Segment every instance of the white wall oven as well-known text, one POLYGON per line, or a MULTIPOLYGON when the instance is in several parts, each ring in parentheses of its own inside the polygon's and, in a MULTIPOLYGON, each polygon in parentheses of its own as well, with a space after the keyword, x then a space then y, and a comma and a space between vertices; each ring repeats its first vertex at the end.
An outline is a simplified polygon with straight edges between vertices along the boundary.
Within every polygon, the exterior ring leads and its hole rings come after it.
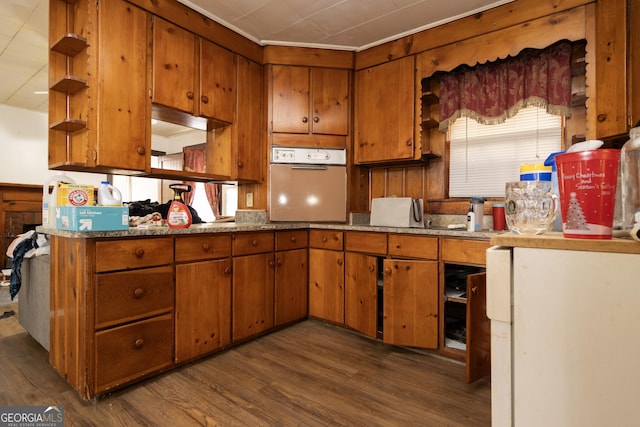
POLYGON ((347 212, 346 149, 340 149, 296 148, 286 147, 271 147, 269 212, 271 221, 338 222, 346 222, 347 212))

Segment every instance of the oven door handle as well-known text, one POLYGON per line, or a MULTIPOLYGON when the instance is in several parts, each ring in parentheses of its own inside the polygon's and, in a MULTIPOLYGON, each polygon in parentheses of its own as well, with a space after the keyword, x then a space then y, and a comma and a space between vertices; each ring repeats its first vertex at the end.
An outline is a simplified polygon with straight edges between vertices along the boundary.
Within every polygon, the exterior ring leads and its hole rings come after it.
POLYGON ((318 165, 302 164, 300 165, 293 165, 292 164, 291 169, 312 170, 327 170, 328 168, 327 166, 323 165, 318 165))

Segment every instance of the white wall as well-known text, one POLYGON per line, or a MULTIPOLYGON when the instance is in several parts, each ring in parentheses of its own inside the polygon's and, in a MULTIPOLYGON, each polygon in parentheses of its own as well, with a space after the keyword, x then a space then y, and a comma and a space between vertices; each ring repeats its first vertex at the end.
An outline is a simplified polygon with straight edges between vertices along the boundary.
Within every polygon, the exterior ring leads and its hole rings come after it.
MULTIPOLYGON (((62 171, 48 170, 48 118, 47 114, 12 107, 0 104, 0 182, 9 183, 43 185, 51 176, 61 174, 62 171)), ((99 186, 99 182, 107 178, 105 174, 82 173, 76 172, 63 172, 68 176, 72 177, 77 183, 99 186)))

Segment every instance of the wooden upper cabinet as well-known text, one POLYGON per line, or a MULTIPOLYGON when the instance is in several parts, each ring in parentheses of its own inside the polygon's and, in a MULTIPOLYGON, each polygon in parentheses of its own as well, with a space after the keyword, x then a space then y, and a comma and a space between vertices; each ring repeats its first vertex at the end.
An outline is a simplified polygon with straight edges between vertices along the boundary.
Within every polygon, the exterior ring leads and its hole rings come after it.
POLYGON ((235 54, 208 41, 200 39, 200 90, 199 115, 229 123, 233 122, 235 106, 236 74, 235 54))
POLYGON ((269 70, 270 128, 273 145, 292 145, 301 144, 307 146, 336 147, 345 148, 347 143, 345 136, 349 134, 350 84, 350 71, 345 69, 324 68, 281 65, 272 65, 269 70))
POLYGON ((236 133, 235 144, 236 150, 234 159, 235 163, 236 180, 245 181, 261 181, 265 160, 264 139, 264 128, 265 124, 262 97, 264 90, 263 66, 242 57, 238 57, 237 110, 237 118, 233 129, 236 133))
POLYGON ((413 55, 359 71, 356 75, 356 90, 355 159, 357 164, 405 160, 412 160, 421 156, 421 151, 414 137, 414 123, 415 59, 413 55))
MULTIPOLYGON (((95 126, 97 133, 94 155, 96 166, 141 171, 148 170, 150 162, 150 114, 147 90, 147 14, 141 9, 134 7, 123 1, 101 2, 99 14, 100 21, 98 43, 101 57, 98 62, 98 94, 96 98, 98 119, 102 126, 95 126)), ((90 142, 95 134, 90 134, 90 142)))
POLYGON ((155 16, 153 22, 153 66, 152 70, 153 82, 152 102, 189 113, 194 111, 195 83, 195 77, 196 39, 195 35, 175 25, 155 16))
POLYGON ((235 54, 208 41, 197 37, 192 33, 162 19, 154 16, 153 32, 152 103, 167 107, 198 116, 230 124, 234 119, 236 83, 236 65, 235 54))
MULTIPOLYGON (((632 110, 633 100, 631 89, 633 85, 633 71, 637 77, 638 72, 633 70, 633 60, 637 66, 640 62, 635 55, 631 54, 627 62, 627 52, 631 52, 629 44, 637 43, 640 39, 638 25, 628 19, 630 13, 634 12, 633 8, 640 8, 631 2, 624 2, 613 0, 599 0, 596 4, 596 25, 595 70, 597 83, 595 129, 595 138, 604 138, 617 135, 626 134, 631 126, 640 118, 640 110, 636 104, 635 116, 632 110)), ((640 14, 636 9, 636 17, 640 14)), ((634 98, 639 98, 637 93, 634 98)))

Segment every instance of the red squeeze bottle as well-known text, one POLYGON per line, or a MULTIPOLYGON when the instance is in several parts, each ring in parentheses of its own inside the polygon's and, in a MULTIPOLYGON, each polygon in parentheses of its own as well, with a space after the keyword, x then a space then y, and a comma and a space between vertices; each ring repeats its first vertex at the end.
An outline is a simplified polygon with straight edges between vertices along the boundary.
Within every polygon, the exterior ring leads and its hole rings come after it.
POLYGON ((174 198, 170 205, 167 215, 167 225, 171 228, 188 228, 192 223, 192 216, 190 211, 183 199, 181 194, 191 191, 191 186, 187 184, 173 184, 169 186, 174 191, 174 198))

